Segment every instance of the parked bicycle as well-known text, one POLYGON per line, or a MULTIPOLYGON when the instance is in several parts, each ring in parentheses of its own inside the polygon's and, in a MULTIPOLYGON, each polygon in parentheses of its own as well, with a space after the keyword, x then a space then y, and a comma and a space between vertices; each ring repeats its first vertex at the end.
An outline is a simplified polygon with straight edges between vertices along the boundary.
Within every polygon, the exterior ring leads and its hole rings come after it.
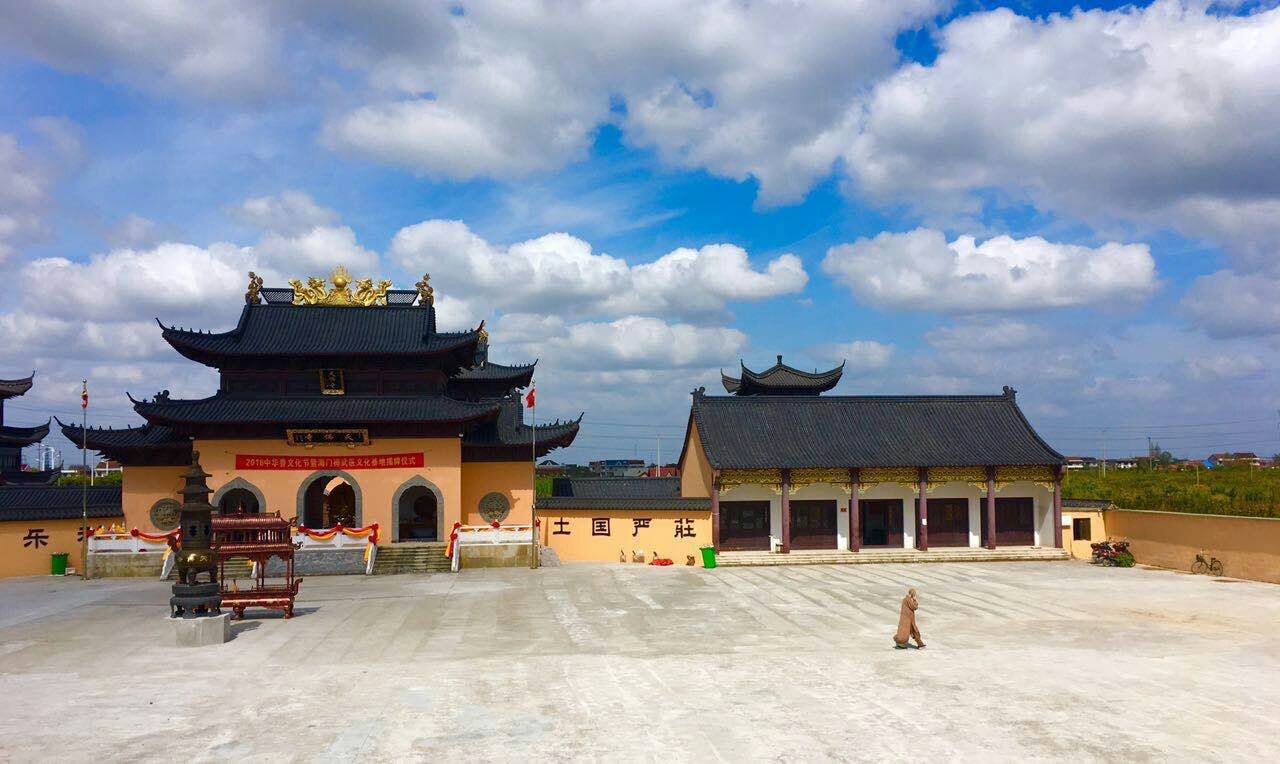
POLYGON ((1195 574, 1208 574, 1217 577, 1223 575, 1223 563, 1215 557, 1210 556, 1206 560, 1206 553, 1197 553, 1194 561, 1191 567, 1191 571, 1195 574))

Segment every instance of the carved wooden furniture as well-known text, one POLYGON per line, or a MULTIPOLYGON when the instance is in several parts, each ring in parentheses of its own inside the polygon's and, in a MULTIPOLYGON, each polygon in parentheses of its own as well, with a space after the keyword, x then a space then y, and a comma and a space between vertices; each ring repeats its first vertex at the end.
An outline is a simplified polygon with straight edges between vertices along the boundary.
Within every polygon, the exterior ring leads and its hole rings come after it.
POLYGON ((290 523, 276 514, 248 514, 240 512, 235 514, 213 517, 213 547, 217 555, 219 568, 219 579, 222 583, 222 606, 232 610, 236 619, 242 619, 246 608, 255 607, 281 610, 286 618, 292 618, 294 602, 302 579, 294 576, 294 553, 302 544, 292 542, 290 523), (245 558, 254 565, 254 575, 251 588, 241 589, 236 582, 227 583, 226 561, 239 557, 245 558), (271 557, 279 557, 285 564, 283 582, 266 582, 266 570, 271 557))

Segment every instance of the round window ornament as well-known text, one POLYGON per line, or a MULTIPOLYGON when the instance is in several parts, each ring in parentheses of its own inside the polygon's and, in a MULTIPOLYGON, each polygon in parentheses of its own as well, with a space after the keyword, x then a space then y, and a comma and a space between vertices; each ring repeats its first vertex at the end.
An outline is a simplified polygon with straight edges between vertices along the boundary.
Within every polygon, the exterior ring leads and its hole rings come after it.
POLYGON ((511 508, 510 503, 506 495, 500 492, 491 492, 482 497, 479 503, 479 515, 488 523, 504 521, 508 516, 511 508))
POLYGON ((152 525, 158 529, 166 532, 178 528, 181 503, 171 498, 165 498, 153 503, 149 514, 152 525))

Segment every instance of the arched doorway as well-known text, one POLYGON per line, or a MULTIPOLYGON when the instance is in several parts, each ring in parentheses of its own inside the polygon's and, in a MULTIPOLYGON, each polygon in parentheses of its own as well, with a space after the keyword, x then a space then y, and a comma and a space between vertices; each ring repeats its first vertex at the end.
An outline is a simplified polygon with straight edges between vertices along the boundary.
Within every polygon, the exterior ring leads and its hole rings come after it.
POLYGON ((328 528, 341 524, 346 527, 359 527, 361 518, 361 499, 359 487, 352 477, 344 472, 317 472, 305 479, 299 489, 298 512, 298 522, 310 528, 328 528))
POLYGON ((253 514, 259 513, 262 509, 256 496, 246 488, 237 487, 226 491, 222 496, 218 504, 219 510, 223 514, 232 514, 238 512, 253 514))
POLYGON ((415 476, 403 484, 394 494, 392 509, 395 515, 395 528, 394 541, 438 541, 443 538, 442 523, 443 502, 439 489, 421 476, 415 476))

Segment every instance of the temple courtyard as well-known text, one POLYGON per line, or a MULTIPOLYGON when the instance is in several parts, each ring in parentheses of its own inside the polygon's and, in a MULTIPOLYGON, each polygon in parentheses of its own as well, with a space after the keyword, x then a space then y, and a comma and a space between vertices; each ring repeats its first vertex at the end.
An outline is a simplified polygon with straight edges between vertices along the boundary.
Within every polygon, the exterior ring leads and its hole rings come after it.
POLYGON ((151 580, 8 579, 0 582, 0 759, 392 759, 447 756, 457 760, 532 758, 726 760, 1081 758, 1117 760, 1280 759, 1280 587, 1155 570, 1100 569, 1080 562, 923 564, 700 569, 585 563, 554 568, 469 570, 456 575, 307 578, 292 621, 261 610, 233 626, 233 641, 213 648, 177 649, 165 620, 168 583, 151 580), (926 650, 894 651, 890 641, 906 586, 919 588, 926 650))

